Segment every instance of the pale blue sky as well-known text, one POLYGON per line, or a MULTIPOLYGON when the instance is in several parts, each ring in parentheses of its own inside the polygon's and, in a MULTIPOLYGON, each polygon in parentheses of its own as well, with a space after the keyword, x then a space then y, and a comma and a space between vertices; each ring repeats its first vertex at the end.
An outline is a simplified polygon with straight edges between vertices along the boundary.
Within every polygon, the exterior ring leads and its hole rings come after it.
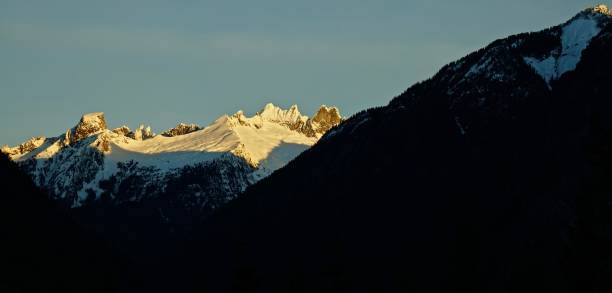
POLYGON ((269 101, 284 107, 297 103, 304 114, 311 115, 320 104, 337 105, 346 116, 368 107, 382 105, 415 82, 430 77, 443 65, 487 44, 495 39, 511 34, 542 29, 563 22, 593 2, 562 0, 505 0, 372 1, 324 0, 293 1, 283 0, 237 1, 153 0, 111 0, 97 1, 75 0, 0 0, 0 144, 14 145, 34 135, 55 136, 74 125, 84 112, 105 111, 109 126, 150 124, 157 133, 182 121, 206 125, 222 114, 242 109, 251 115, 269 101))

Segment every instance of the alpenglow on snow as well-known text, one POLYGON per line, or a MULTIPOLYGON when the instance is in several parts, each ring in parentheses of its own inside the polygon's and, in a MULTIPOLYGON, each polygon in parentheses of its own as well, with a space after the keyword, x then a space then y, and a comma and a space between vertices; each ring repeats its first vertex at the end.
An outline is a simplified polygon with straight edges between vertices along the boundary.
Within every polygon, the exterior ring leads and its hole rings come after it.
POLYGON ((192 207, 207 206, 212 209, 232 199, 247 187, 282 167, 302 152, 314 144, 329 130, 343 121, 338 109, 334 107, 321 106, 312 118, 302 115, 294 104, 288 111, 271 104, 267 104, 263 109, 250 118, 240 111, 232 115, 223 115, 207 127, 182 123, 158 135, 153 134, 150 127, 141 126, 132 132, 126 125, 109 131, 103 112, 85 114, 75 127, 68 129, 65 134, 52 138, 35 137, 16 147, 3 147, 2 151, 10 156, 34 181, 38 186, 48 191, 51 197, 68 207, 77 207, 103 199, 118 204, 125 202, 136 202, 158 196, 180 181, 188 189, 183 191, 186 204, 192 207), (204 181, 190 182, 185 177, 194 172, 201 172, 194 177, 204 181))

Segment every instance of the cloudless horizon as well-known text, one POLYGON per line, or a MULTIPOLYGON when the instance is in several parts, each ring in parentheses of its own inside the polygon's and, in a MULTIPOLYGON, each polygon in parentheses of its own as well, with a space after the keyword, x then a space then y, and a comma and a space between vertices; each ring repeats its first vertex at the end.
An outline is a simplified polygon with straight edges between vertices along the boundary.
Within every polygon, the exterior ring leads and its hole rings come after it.
POLYGON ((523 32, 539 30, 562 23, 586 7, 598 4, 590 1, 544 0, 535 2, 526 0, 504 1, 495 0, 383 1, 314 0, 295 2, 275 0, 250 1, 130 0, 85 1, 80 0, 2 0, 0 6, 0 145, 16 145, 33 136, 56 136, 75 125, 83 113, 103 111, 110 129, 126 124, 133 129, 140 124, 151 125, 157 134, 181 122, 207 125, 220 116, 243 110, 250 116, 270 102, 285 108, 296 103, 303 114, 311 116, 321 104, 337 106, 345 117, 363 109, 385 104, 414 83, 430 77, 444 65, 486 45, 496 39, 523 32))

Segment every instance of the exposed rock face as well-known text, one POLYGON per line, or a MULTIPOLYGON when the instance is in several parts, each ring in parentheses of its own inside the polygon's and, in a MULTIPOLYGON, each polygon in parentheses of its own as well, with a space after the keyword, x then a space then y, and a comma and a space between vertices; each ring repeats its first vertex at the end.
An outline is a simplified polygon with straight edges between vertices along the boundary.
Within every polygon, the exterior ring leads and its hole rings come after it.
POLYGON ((330 129, 343 121, 339 111, 336 107, 328 107, 323 104, 312 118, 302 115, 296 105, 291 106, 288 110, 284 110, 270 103, 252 118, 246 118, 241 110, 233 115, 245 126, 250 120, 254 126, 258 126, 264 121, 274 122, 288 127, 289 129, 298 131, 310 137, 320 137, 330 129))
POLYGON ((343 121, 338 109, 335 107, 328 107, 324 105, 319 108, 319 109, 313 118, 309 119, 301 131, 310 137, 320 137, 328 131, 333 127, 339 124, 343 121))
POLYGON ((24 154, 33 150, 39 147, 45 142, 46 138, 44 137, 34 137, 15 147, 3 146, 0 150, 2 152, 9 155, 19 155, 24 154))
POLYGON ((70 146, 71 144, 72 129, 68 129, 65 133, 63 137, 60 136, 60 144, 63 146, 70 146))
POLYGON ((42 145, 45 141, 45 137, 34 137, 19 146, 19 150, 21 154, 28 152, 29 152, 42 145))
POLYGON ((110 144, 114 137, 116 137, 115 133, 104 132, 97 136, 97 138, 89 145, 95 148, 104 153, 108 153, 111 152, 111 148, 110 144))
POLYGON ((596 5, 593 9, 592 7, 592 11, 596 13, 600 13, 605 15, 612 16, 612 10, 609 9, 607 5, 602 4, 598 4, 600 5, 596 5))
POLYGON ((128 136, 131 131, 127 126, 124 125, 118 128, 113 129, 112 132, 113 132, 120 135, 124 136, 128 136))
POLYGON ((107 125, 104 117, 104 113, 100 112, 96 112, 83 115, 81 119, 77 125, 71 130, 69 141, 71 145, 91 135, 106 129, 107 125))
POLYGON ((241 109, 230 117, 233 118, 232 121, 237 121, 238 124, 244 126, 254 126, 258 128, 262 127, 261 126, 261 124, 257 124, 253 125, 248 121, 252 119, 247 118, 244 113, 241 109))
POLYGON ((302 115, 299 111, 297 105, 292 105, 289 110, 284 110, 276 106, 269 102, 261 111, 256 114, 258 116, 263 120, 267 121, 280 123, 286 125, 291 129, 295 129, 299 128, 298 126, 302 125, 307 121, 308 117, 302 115))
POLYGON ((171 137, 173 137, 187 134, 203 129, 201 126, 194 124, 189 124, 180 123, 175 127, 167 130, 161 133, 162 136, 171 137))
POLYGON ((132 132, 130 132, 127 136, 136 140, 145 140, 151 138, 156 135, 152 132, 150 125, 145 128, 144 124, 139 126, 139 127, 132 132))
POLYGON ((13 153, 11 152, 13 152, 12 148, 7 145, 3 145, 0 149, 0 153, 1 152, 8 155, 13 155, 13 153))

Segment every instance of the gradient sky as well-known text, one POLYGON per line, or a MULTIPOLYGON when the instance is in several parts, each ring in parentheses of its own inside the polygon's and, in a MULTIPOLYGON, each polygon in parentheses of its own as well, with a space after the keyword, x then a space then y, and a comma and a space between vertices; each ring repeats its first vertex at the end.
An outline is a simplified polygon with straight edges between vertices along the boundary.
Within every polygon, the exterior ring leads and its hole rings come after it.
POLYGON ((588 1, 550 0, 478 0, 398 1, 316 0, 301 1, 279 0, 237 1, 153 0, 111 0, 97 1, 75 0, 0 0, 0 144, 15 145, 34 135, 55 136, 74 125, 84 112, 104 111, 110 128, 126 124, 132 128, 141 123, 150 124, 157 133, 182 121, 206 125, 221 115, 242 109, 251 115, 270 101, 283 107, 298 104, 303 114, 311 115, 320 104, 337 105, 345 116, 372 106, 383 105, 415 82, 430 77, 443 65, 487 44, 494 40, 511 34, 542 29, 565 21, 582 9, 595 3, 588 1))

